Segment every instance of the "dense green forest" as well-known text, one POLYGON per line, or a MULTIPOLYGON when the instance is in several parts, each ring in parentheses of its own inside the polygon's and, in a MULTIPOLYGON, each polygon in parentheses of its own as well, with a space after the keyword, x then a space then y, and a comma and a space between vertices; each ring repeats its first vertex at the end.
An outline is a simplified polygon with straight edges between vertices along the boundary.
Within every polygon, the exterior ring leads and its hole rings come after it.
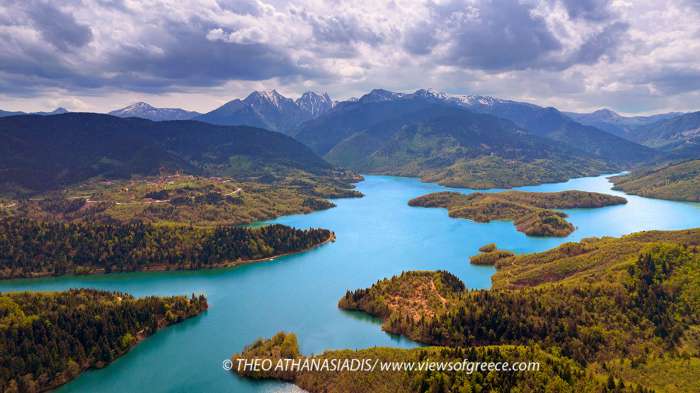
POLYGON ((157 226, 140 222, 120 223, 78 223, 46 222, 23 219, 8 219, 0 221, 0 278, 89 273, 177 269, 192 269, 223 266, 307 250, 333 239, 333 233, 324 229, 299 230, 278 224, 254 228, 227 226, 204 228, 177 226, 157 226))
POLYGON ((455 277, 443 272, 413 272, 378 282, 370 288, 349 292, 338 302, 341 308, 367 311, 384 319, 383 329, 429 344, 451 346, 496 345, 509 344, 522 345, 535 344, 568 358, 595 373, 612 373, 617 377, 661 391, 676 392, 694 392, 699 390, 700 361, 700 229, 671 232, 643 232, 619 238, 588 239, 579 243, 568 243, 547 252, 506 258, 497 263, 498 271, 494 278, 494 289, 465 291, 458 286, 427 285, 446 280, 453 282, 455 277))
POLYGON ((687 161, 649 168, 638 169, 627 175, 612 177, 611 180, 614 184, 614 189, 622 190, 627 193, 647 197, 674 200, 700 202, 700 159, 687 161))
POLYGON ((574 226, 566 220, 567 214, 550 209, 593 208, 627 203, 625 198, 592 192, 576 191, 568 191, 544 193, 537 192, 507 191, 498 193, 479 193, 463 194, 455 192, 441 192, 428 194, 408 201, 410 206, 447 208, 450 217, 466 218, 479 222, 488 222, 492 220, 512 220, 518 230, 530 236, 555 236, 564 237, 574 231, 574 226))
POLYGON ((524 392, 591 393, 644 393, 652 391, 641 387, 630 385, 610 375, 592 375, 574 362, 564 357, 548 353, 535 346, 512 346, 508 345, 484 347, 426 347, 411 349, 387 348, 375 348, 356 350, 334 350, 311 356, 300 355, 295 334, 281 332, 269 339, 257 341, 245 348, 243 352, 232 357, 233 371, 247 377, 259 379, 279 379, 292 382, 310 393, 403 393, 426 392, 430 393, 455 392, 524 392), (539 362, 539 371, 502 372, 485 370, 465 371, 450 371, 441 369, 414 371, 381 371, 377 369, 370 372, 344 371, 297 371, 283 372, 272 370, 266 372, 258 371, 237 370, 237 359, 272 359, 274 364, 281 359, 295 359, 301 362, 310 361, 338 360, 339 362, 364 360, 388 362, 413 362, 417 364, 428 364, 432 362, 461 362, 465 360, 473 362, 507 362, 511 364, 518 362, 539 362))
POLYGON ((0 391, 30 393, 52 389, 75 378, 85 369, 105 366, 126 352, 141 340, 153 334, 159 329, 197 315, 207 309, 207 299, 203 296, 153 297, 135 298, 127 294, 86 289, 52 293, 0 293, 0 391))

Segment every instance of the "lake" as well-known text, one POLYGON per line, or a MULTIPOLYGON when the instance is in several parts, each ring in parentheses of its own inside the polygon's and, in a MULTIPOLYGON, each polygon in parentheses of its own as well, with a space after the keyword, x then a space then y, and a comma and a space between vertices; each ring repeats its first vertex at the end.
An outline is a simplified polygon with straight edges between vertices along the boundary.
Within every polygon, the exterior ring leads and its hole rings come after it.
POLYGON ((226 269, 185 272, 134 273, 5 281, 0 283, 0 291, 23 290, 61 290, 78 286, 129 292, 137 296, 206 293, 211 307, 205 314, 158 332, 104 369, 87 372, 58 391, 63 392, 186 392, 199 391, 266 392, 288 391, 294 387, 278 382, 258 382, 242 379, 222 369, 222 361, 260 337, 268 337, 281 330, 296 332, 303 353, 319 352, 328 349, 380 346, 411 347, 416 343, 381 332, 379 322, 363 314, 340 311, 336 303, 346 290, 366 287, 378 280, 408 270, 447 270, 461 278, 469 288, 488 288, 494 268, 470 265, 467 260, 482 245, 495 241, 500 248, 522 253, 545 250, 564 242, 594 236, 616 236, 642 230, 700 227, 700 204, 666 201, 631 196, 610 190, 611 185, 604 176, 571 180, 567 182, 518 188, 530 191, 556 191, 574 189, 626 196, 629 204, 595 209, 566 210, 577 230, 566 238, 533 238, 516 231, 511 222, 476 223, 466 220, 449 218, 445 209, 413 208, 406 205, 409 199, 431 192, 449 190, 472 192, 465 189, 451 189, 409 178, 369 175, 358 186, 365 198, 336 200, 337 208, 311 214, 281 217, 273 222, 299 227, 321 227, 334 230, 338 241, 304 253, 285 257, 272 261, 226 269))

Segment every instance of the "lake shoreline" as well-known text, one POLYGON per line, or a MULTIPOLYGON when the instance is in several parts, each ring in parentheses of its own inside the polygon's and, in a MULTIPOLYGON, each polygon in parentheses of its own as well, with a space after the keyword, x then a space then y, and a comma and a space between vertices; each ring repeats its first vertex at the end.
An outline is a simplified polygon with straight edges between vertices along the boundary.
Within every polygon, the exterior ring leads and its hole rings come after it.
POLYGON ((318 252, 309 252, 275 263, 251 265, 238 269, 176 273, 49 277, 37 280, 0 280, 1 291, 52 291, 83 287, 124 291, 138 297, 187 293, 206 293, 212 306, 205 317, 167 329, 145 341, 125 357, 103 369, 90 370, 56 391, 62 393, 104 392, 119 393, 126 390, 141 393, 165 392, 171 386, 209 391, 233 391, 243 393, 260 393, 276 390, 284 391, 286 385, 275 381, 260 382, 237 377, 221 369, 221 362, 261 337, 268 337, 281 330, 296 332, 304 353, 321 353, 328 349, 359 349, 375 347, 413 348, 423 346, 403 336, 391 334, 379 328, 381 321, 362 312, 347 312, 337 307, 338 300, 348 289, 365 288, 383 278, 414 270, 446 270, 458 277, 469 289, 488 289, 493 287, 492 277, 496 267, 471 265, 467 258, 485 244, 496 241, 499 247, 521 254, 545 251, 564 243, 590 237, 618 236, 646 230, 675 230, 700 227, 699 205, 642 198, 610 191, 610 183, 603 177, 583 178, 549 186, 525 187, 523 191, 550 192, 580 190, 626 196, 628 204, 597 209, 565 209, 578 229, 566 238, 541 238, 527 236, 516 230, 510 222, 493 221, 487 224, 449 218, 444 210, 411 208, 406 201, 424 194, 452 190, 413 178, 385 176, 368 176, 357 188, 367 197, 337 200, 337 208, 311 214, 286 216, 267 223, 302 228, 330 228, 340 240, 318 252), (146 379, 162 389, 143 386, 146 379))
POLYGON ((227 261, 196 268, 192 268, 191 265, 172 268, 166 264, 157 264, 147 266, 140 270, 126 271, 115 271, 107 273, 104 268, 99 268, 82 271, 78 273, 72 272, 68 274, 55 275, 50 272, 42 272, 16 276, 0 277, 0 282, 14 280, 29 279, 27 280, 51 277, 59 277, 72 276, 76 277, 94 275, 106 275, 114 273, 160 272, 173 271, 187 271, 210 270, 231 268, 244 265, 257 263, 261 262, 272 261, 278 258, 303 253, 322 246, 328 243, 335 242, 336 236, 334 232, 330 231, 329 237, 324 241, 304 249, 282 254, 260 258, 244 260, 227 261))

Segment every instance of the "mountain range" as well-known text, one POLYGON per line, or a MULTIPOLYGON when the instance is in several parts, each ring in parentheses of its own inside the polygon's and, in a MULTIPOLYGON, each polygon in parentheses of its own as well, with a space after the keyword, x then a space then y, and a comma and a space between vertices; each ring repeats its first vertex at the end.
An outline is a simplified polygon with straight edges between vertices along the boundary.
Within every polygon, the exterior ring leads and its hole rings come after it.
MULTIPOLYGON (((297 99, 286 98, 275 90, 253 92, 243 99, 235 99, 205 114, 174 108, 156 108, 142 102, 109 113, 113 116, 154 120, 189 120, 216 125, 241 125, 266 129, 288 134, 306 145, 315 153, 332 164, 366 172, 417 176, 445 184, 475 187, 503 187, 562 180, 571 177, 616 171, 678 159, 695 158, 699 155, 700 113, 670 113, 651 116, 625 117, 606 109, 590 113, 561 112, 555 108, 486 96, 470 95, 450 95, 428 89, 405 93, 376 89, 358 98, 335 102, 326 94, 307 92, 297 99)), ((150 130, 154 125, 140 126, 150 130)))
POLYGON ((476 188, 509 187, 538 183, 561 181, 565 179, 616 170, 616 166, 590 154, 568 146, 558 141, 534 135, 511 121, 490 115, 477 113, 455 106, 423 99, 420 95, 389 98, 382 92, 374 92, 327 114, 304 124, 294 136, 333 164, 362 172, 409 176, 419 176, 426 181, 438 182, 445 185, 476 188))
POLYGON ((296 100, 291 99, 283 96, 275 90, 269 91, 254 91, 243 100, 235 99, 210 112, 196 117, 195 120, 222 125, 248 125, 285 133, 288 133, 305 121, 315 118, 331 110, 335 104, 327 94, 319 94, 312 92, 306 92, 296 100))
POLYGON ((68 113, 54 116, 23 115, 0 118, 0 188, 6 192, 24 193, 49 190, 83 181, 94 177, 115 178, 127 178, 133 175, 154 175, 179 171, 199 175, 236 176, 242 178, 268 175, 272 172, 302 170, 311 173, 325 173, 331 166, 305 146, 290 137, 275 132, 244 126, 219 126, 193 121, 156 122, 134 118, 125 119, 108 115, 84 113, 68 113))
MULTIPOLYGON (((45 116, 52 115, 68 113, 68 110, 62 107, 59 107, 54 110, 49 112, 32 112, 29 114, 45 116)), ((28 114, 21 111, 6 111, 0 110, 0 118, 4 117, 22 115, 28 114)))
POLYGON ((640 143, 657 148, 671 153, 682 158, 700 158, 700 112, 693 112, 662 120, 637 128, 632 138, 640 143))
POLYGON ((653 123, 673 118, 682 115, 682 112, 672 112, 646 116, 623 116, 609 109, 602 109, 589 113, 584 113, 564 112, 565 115, 582 124, 592 126, 629 140, 637 140, 634 136, 636 128, 649 125, 653 123))
MULTIPOLYGON (((291 134, 331 162, 341 165, 341 161, 337 161, 340 156, 347 156, 345 139, 350 138, 357 138, 357 133, 367 135, 368 129, 376 129, 382 123, 391 120, 408 125, 409 115, 417 111, 428 112, 435 111, 439 108, 456 108, 473 113, 485 114, 511 121, 522 133, 526 133, 533 137, 543 138, 550 143, 558 142, 558 146, 565 146, 572 151, 577 152, 576 156, 585 156, 591 160, 607 162, 610 169, 619 169, 657 159, 662 155, 652 149, 613 135, 593 127, 577 123, 554 108, 545 108, 530 104, 481 96, 450 96, 430 90, 419 90, 413 93, 397 93, 376 89, 356 100, 338 103, 334 109, 316 119, 304 123, 291 134)), ((377 140, 367 143, 377 147, 377 140)), ((361 142, 355 139, 352 146, 356 146, 361 142)), ((359 154, 366 154, 366 150, 359 154)))

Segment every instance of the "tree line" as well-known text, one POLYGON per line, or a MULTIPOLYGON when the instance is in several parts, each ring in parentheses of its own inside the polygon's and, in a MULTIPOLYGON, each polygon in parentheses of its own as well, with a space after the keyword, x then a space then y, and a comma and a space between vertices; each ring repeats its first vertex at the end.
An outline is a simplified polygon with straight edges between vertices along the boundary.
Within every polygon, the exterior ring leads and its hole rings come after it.
MULTIPOLYGON (((700 279, 700 257, 694 251, 679 245, 657 244, 639 255, 620 282, 588 284, 578 283, 563 283, 533 288, 469 291, 451 304, 447 311, 439 313, 433 318, 414 319, 408 313, 392 312, 385 322, 385 328, 391 332, 404 334, 419 341, 436 345, 457 346, 508 344, 537 344, 545 348, 556 348, 559 353, 584 365, 595 361, 602 362, 621 357, 630 359, 635 363, 644 363, 648 357, 664 353, 676 353, 679 341, 688 327, 700 323, 700 279)), ((380 308, 381 297, 370 289, 347 293, 345 299, 365 310, 380 308)))
POLYGON ((168 269, 192 269, 217 266, 223 263, 259 259, 300 251, 316 246, 331 238, 333 233, 325 229, 297 229, 278 224, 253 228, 234 226, 222 226, 214 228, 204 228, 181 226, 160 226, 137 221, 125 223, 100 223, 88 222, 72 223, 36 221, 23 218, 11 218, 0 221, 0 278, 23 277, 43 274, 60 275, 72 273, 119 272, 144 270, 150 267, 159 266, 168 269))
POLYGON ((154 333, 158 329, 196 315, 207 309, 207 300, 204 296, 148 297, 137 299, 125 293, 100 291, 91 289, 81 289, 52 293, 0 293, 0 392, 36 392, 54 388, 76 377, 79 373, 88 368, 103 367, 125 352, 140 340, 154 333))

